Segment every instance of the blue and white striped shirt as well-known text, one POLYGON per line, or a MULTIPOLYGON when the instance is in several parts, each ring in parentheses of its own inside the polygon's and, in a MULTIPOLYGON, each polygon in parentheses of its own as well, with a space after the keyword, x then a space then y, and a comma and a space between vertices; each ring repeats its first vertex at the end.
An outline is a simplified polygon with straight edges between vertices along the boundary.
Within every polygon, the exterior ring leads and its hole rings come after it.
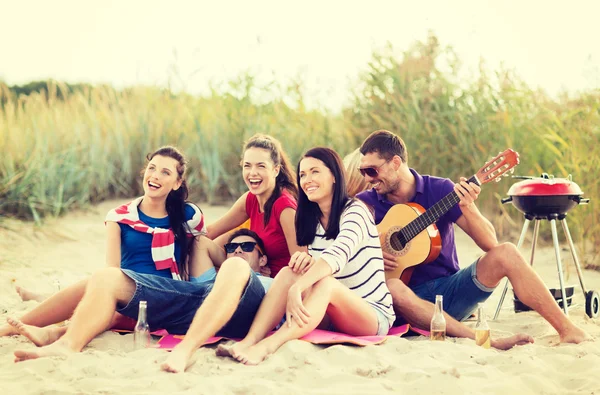
POLYGON ((334 240, 325 238, 325 231, 320 222, 317 228, 315 239, 308 247, 309 254, 316 259, 321 258, 330 266, 334 277, 351 290, 387 317, 391 326, 395 319, 395 315, 391 295, 385 281, 384 268, 381 246, 372 214, 365 204, 358 200, 353 200, 343 211, 340 221, 340 232, 334 240))

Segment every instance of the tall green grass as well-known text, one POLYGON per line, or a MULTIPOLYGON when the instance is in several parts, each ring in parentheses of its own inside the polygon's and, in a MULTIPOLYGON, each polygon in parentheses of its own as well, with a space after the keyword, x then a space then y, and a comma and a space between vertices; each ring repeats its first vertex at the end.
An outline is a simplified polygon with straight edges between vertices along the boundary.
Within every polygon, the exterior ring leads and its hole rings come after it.
MULTIPOLYGON (((426 43, 418 43, 399 56, 391 47, 376 53, 361 79, 361 85, 354 95, 354 106, 344 113, 354 135, 365 136, 375 129, 382 128, 397 131, 408 145, 410 165, 421 171, 456 179, 474 174, 490 157, 509 147, 520 153, 520 164, 515 170, 515 175, 539 176, 543 172, 566 178, 569 174, 592 200, 589 206, 577 207, 569 213, 568 220, 572 235, 586 253, 586 263, 600 265, 600 207, 596 201, 600 196, 600 179, 598 175, 600 154, 600 91, 591 91, 571 97, 564 95, 555 101, 542 92, 531 89, 510 70, 502 70, 491 74, 482 66, 477 77, 467 81, 459 79, 459 63, 451 49, 442 47, 432 35, 426 43)), ((523 219, 515 208, 501 206, 499 200, 517 180, 505 179, 501 182, 484 185, 479 204, 491 215, 497 229, 503 232, 507 227, 515 229, 521 226, 523 219)), ((542 225, 541 230, 547 235, 550 227, 542 225)))
MULTIPOLYGON (((371 131, 382 128, 397 132, 407 142, 410 165, 422 172, 448 177, 470 176, 490 157, 510 146, 521 154, 521 163, 514 174, 535 176, 544 171, 561 178, 570 174, 592 200, 589 206, 576 208, 568 215, 571 232, 584 249, 586 263, 600 265, 600 209, 594 198, 600 198, 600 182, 596 174, 600 164, 600 92, 592 91, 553 100, 542 92, 531 89, 511 71, 488 72, 483 65, 476 77, 461 78, 460 63, 450 48, 445 48, 432 36, 401 53, 389 47, 375 53, 362 74, 357 77, 352 103, 338 115, 307 109, 302 98, 302 87, 295 84, 258 86, 251 75, 246 74, 229 83, 229 87, 201 97, 150 87, 134 87, 120 91, 104 86, 73 91, 50 81, 47 92, 18 97, 0 86, 0 190, 0 214, 37 220, 116 196, 131 196, 141 193, 140 175, 145 155, 162 145, 173 144, 183 149, 190 162, 188 180, 194 199, 215 203, 232 201, 245 190, 239 164, 243 141, 257 132, 271 134, 280 140, 294 163, 306 148, 317 145, 329 145, 343 155, 354 150, 371 131)), ((523 220, 516 210, 498 202, 515 180, 505 179, 501 183, 484 185, 480 205, 492 218, 500 232, 519 228, 523 220)))

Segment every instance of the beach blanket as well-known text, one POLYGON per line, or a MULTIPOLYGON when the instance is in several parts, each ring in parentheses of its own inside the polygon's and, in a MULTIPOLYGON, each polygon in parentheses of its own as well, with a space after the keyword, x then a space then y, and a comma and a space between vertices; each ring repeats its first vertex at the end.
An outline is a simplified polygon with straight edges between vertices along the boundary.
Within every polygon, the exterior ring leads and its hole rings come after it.
MULTIPOLYGON (((429 336, 429 332, 416 328, 412 327, 408 324, 391 328, 387 336, 352 336, 346 334, 316 329, 299 340, 307 341, 313 344, 322 345, 345 344, 350 344, 360 346, 374 345, 384 343, 390 336, 418 335, 429 336)), ((157 348, 172 350, 185 337, 182 335, 176 335, 166 334, 158 341, 157 348)), ((222 340, 241 340, 239 339, 231 339, 223 337, 210 337, 203 345, 214 344, 222 340)))

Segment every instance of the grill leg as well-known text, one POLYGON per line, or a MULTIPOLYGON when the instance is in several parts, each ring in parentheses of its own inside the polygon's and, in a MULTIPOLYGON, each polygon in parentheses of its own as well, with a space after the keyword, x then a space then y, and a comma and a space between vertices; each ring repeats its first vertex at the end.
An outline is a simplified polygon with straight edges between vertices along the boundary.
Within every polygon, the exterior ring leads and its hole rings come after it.
POLYGON ((579 260, 577 255, 573 241, 565 218, 560 220, 570 248, 577 272, 584 297, 587 295, 587 290, 585 286, 579 260))
MULTIPOLYGON (((496 311, 492 320, 496 320, 498 316, 505 298, 507 292, 508 284, 508 280, 506 278, 504 288, 501 295, 496 311)), ((517 249, 520 249, 524 241, 531 219, 526 217, 519 240, 517 245, 517 249)), ((537 228, 539 221, 536 221, 535 227, 537 228)), ((535 246, 535 240, 534 243, 535 246)))
POLYGON ((534 224, 534 228, 532 244, 530 260, 530 266, 533 266, 534 259, 537 241, 539 233, 539 230, 540 220, 536 220, 534 224))
POLYGON ((551 227, 552 234, 555 253, 557 265, 558 273, 562 295, 562 300, 564 313, 568 316, 568 309, 567 296, 565 290, 561 259, 560 255, 560 251, 558 237, 557 233, 556 218, 549 218, 551 227))

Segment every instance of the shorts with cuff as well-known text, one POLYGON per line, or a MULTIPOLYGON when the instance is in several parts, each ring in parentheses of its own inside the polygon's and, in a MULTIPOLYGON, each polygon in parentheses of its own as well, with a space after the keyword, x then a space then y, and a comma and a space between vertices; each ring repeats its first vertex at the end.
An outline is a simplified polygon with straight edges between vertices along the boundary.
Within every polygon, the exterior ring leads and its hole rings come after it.
MULTIPOLYGON (((213 288, 214 280, 198 283, 175 280, 169 278, 139 273, 125 269, 121 269, 123 273, 133 280, 137 286, 132 299, 124 306, 118 306, 117 312, 137 320, 139 308, 139 302, 143 300, 147 301, 147 320, 151 330, 164 329, 173 334, 185 334, 189 328, 196 312, 213 288)), ((217 336, 234 337, 245 337, 250 327, 265 294, 263 286, 254 272, 250 271, 250 275, 235 312, 230 320, 221 330, 217 332, 217 336)))
POLYGON ((443 310, 454 318, 460 321, 470 317, 473 311, 477 308, 477 304, 483 302, 489 298, 495 288, 490 288, 480 283, 477 277, 477 266, 479 258, 474 263, 450 276, 438 278, 416 286, 411 290, 420 298, 435 304, 435 299, 436 295, 443 295, 443 310))

